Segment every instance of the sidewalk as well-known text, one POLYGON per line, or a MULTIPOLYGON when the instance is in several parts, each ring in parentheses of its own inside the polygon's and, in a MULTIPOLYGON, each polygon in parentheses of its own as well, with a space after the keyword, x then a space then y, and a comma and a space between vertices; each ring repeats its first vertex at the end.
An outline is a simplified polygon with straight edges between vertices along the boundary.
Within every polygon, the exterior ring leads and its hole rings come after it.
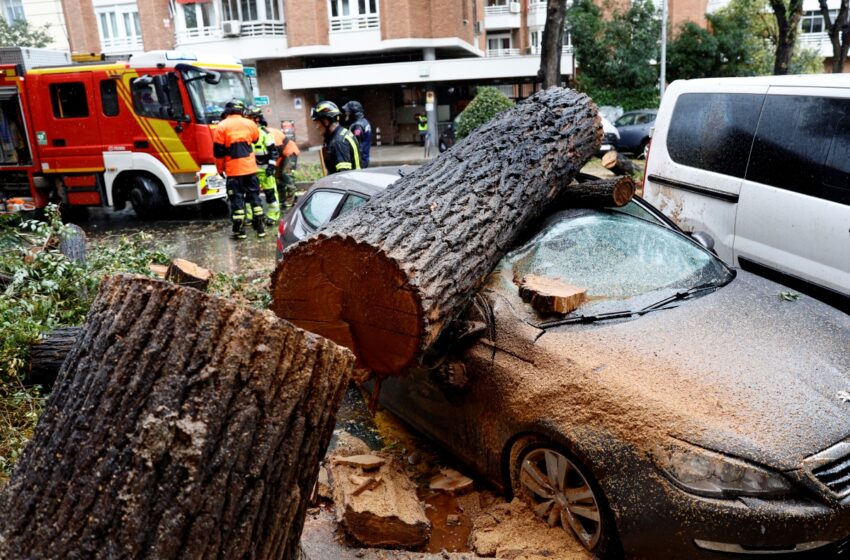
MULTIPOLYGON (((413 165, 420 165, 426 163, 428 160, 424 158, 424 147, 414 144, 400 144, 394 145, 372 146, 370 153, 370 167, 386 166, 413 165)), ((320 151, 318 148, 303 149, 299 158, 299 163, 305 163, 318 164, 320 151)), ((439 155, 439 151, 436 147, 432 147, 430 160, 439 155)))

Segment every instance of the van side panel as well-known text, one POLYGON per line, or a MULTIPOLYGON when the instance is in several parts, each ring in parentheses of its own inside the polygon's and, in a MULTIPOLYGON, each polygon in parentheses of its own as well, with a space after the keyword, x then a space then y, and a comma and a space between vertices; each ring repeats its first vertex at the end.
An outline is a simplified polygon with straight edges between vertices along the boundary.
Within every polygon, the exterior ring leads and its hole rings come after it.
POLYGON ((751 262, 850 296, 850 159, 850 92, 827 88, 795 88, 770 88, 756 136, 747 176, 742 186, 735 231, 734 263, 751 262))
POLYGON ((737 206, 744 172, 766 86, 741 84, 730 85, 715 81, 698 82, 676 81, 668 88, 658 113, 644 188, 644 197, 687 232, 704 231, 714 237, 716 253, 726 262, 732 263, 737 206))

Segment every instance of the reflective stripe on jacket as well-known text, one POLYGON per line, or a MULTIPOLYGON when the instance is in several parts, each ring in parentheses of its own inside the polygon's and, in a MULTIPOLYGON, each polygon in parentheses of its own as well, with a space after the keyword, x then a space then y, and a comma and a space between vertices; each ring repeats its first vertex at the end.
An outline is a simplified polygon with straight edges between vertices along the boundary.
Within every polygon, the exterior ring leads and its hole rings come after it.
POLYGON ((328 174, 332 174, 336 172, 361 168, 359 145, 358 141, 351 132, 342 126, 338 126, 335 130, 325 142, 322 153, 324 168, 328 174))
POLYGON ((259 140, 259 130, 254 122, 239 115, 234 114, 227 117, 216 126, 213 135, 213 150, 218 172, 224 171, 229 178, 254 174, 258 171, 252 145, 259 140))
POLYGON ((257 165, 263 166, 267 165, 270 161, 277 161, 279 157, 280 153, 275 141, 273 134, 265 128, 259 127, 259 137, 252 147, 256 159, 257 165))

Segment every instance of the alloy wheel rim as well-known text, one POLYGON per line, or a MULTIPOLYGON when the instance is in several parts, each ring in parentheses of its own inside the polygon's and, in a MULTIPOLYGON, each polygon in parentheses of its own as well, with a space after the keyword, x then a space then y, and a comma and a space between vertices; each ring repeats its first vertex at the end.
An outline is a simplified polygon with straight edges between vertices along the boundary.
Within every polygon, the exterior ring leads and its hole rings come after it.
POLYGON ((598 543, 602 532, 602 525, 600 509, 595 494, 582 473, 569 459, 559 452, 546 448, 540 448, 529 452, 521 463, 519 480, 531 502, 532 510, 551 527, 559 526, 575 535, 586 549, 592 551, 598 543))

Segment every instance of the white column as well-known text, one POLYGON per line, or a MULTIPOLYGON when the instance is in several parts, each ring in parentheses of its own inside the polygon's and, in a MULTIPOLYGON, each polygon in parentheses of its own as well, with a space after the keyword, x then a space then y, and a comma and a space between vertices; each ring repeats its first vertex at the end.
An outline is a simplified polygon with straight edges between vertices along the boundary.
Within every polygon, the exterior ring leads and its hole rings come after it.
MULTIPOLYGON (((432 147, 436 148, 438 144, 438 138, 439 136, 438 123, 437 100, 433 82, 428 82, 426 85, 426 91, 434 92, 433 102, 431 104, 431 109, 426 103, 426 111, 430 135, 430 142, 432 147)), ((423 61, 436 61, 435 49, 433 47, 423 48, 423 61)))

